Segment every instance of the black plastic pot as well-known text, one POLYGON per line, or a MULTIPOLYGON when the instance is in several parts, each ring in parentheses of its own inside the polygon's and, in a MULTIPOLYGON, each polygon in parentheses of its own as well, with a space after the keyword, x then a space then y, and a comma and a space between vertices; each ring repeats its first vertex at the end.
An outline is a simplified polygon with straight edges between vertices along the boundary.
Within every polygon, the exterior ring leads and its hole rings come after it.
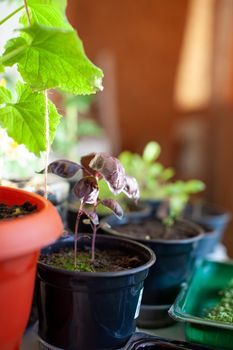
POLYGON ((146 203, 145 204, 150 206, 151 210, 151 216, 156 216, 157 214, 157 212, 160 206, 161 206, 162 200, 150 199, 145 199, 141 200, 142 203, 146 203))
POLYGON ((121 350, 162 350, 166 349, 179 350, 210 350, 210 348, 188 343, 186 342, 167 339, 159 338, 161 337, 152 336, 148 334, 144 333, 135 333, 135 334, 130 340, 126 346, 121 350))
MULTIPOLYGON (((195 232, 195 236, 191 238, 179 240, 169 240, 155 239, 151 240, 141 239, 135 239, 135 240, 148 246, 156 253, 156 264, 151 267, 147 278, 145 284, 140 315, 137 323, 140 327, 153 328, 162 327, 172 322, 171 318, 168 316, 167 312, 180 290, 181 284, 189 279, 195 266, 196 261, 198 257, 197 254, 198 242, 203 238, 202 231, 200 227, 190 222, 184 220, 180 220, 180 225, 187 225, 187 227, 195 232)), ((112 215, 103 221, 107 222, 112 228, 103 228, 106 232, 115 236, 133 239, 132 237, 117 231, 117 226, 135 222, 131 219, 125 218, 121 222, 112 215)))
POLYGON ((210 226, 216 233, 215 245, 221 241, 225 230, 231 218, 230 213, 219 207, 215 205, 207 203, 195 203, 191 204, 188 204, 185 210, 184 214, 184 218, 201 224, 210 226))
MULTIPOLYGON (((77 210, 74 210, 70 204, 68 204, 67 208, 66 223, 67 227, 70 231, 74 233, 75 229, 75 225, 77 217, 77 210)), ((87 217, 86 215, 82 215, 80 219, 78 231, 80 233, 86 233, 91 234, 93 230, 92 231, 91 225, 87 224, 86 224, 82 221, 88 218, 87 217)), ((103 219, 100 217, 99 215, 99 219, 103 219)))
MULTIPOLYGON (((140 220, 151 216, 152 214, 152 209, 150 205, 144 202, 140 201, 137 206, 137 210, 136 208, 132 206, 128 209, 132 211, 127 212, 126 217, 131 217, 136 220, 140 220)), ((73 233, 75 229, 75 225, 77 217, 77 211, 79 206, 79 202, 75 201, 71 202, 70 201, 67 207, 67 213, 66 220, 67 228, 73 233)), ((92 233, 92 229, 90 225, 84 223, 83 220, 88 218, 84 214, 81 218, 79 225, 79 230, 77 230, 81 233, 92 233)), ((106 215, 100 214, 98 214, 100 220, 106 217, 106 215)), ((98 232, 101 233, 101 227, 98 232)))
MULTIPOLYGON (((133 269, 116 272, 88 273, 71 272, 52 267, 42 263, 38 263, 38 272, 39 288, 38 297, 39 319, 39 337, 46 343, 65 350, 92 350, 117 349, 125 345, 134 332, 136 319, 139 311, 144 281, 147 276, 149 268, 155 261, 155 255, 149 248, 135 242, 117 238, 97 235, 96 245, 98 249, 118 249, 136 254, 143 260, 143 265, 133 269)), ((68 246, 73 246, 73 237, 69 237, 47 248, 44 253, 53 252, 68 246)), ((79 240, 79 247, 89 247, 91 243, 86 237, 79 240)))
POLYGON ((194 221, 194 223, 201 227, 203 231, 203 235, 202 239, 198 242, 197 250, 196 251, 197 257, 201 259, 207 257, 207 255, 213 252, 216 246, 219 241, 219 232, 208 225, 197 222, 194 221))

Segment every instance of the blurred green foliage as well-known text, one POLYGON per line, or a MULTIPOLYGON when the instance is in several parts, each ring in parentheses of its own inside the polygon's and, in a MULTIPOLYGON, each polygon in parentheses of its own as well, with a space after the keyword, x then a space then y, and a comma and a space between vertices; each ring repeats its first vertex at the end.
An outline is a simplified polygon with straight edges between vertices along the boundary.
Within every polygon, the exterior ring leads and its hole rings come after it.
POLYGON ((137 180, 139 185, 141 195, 141 199, 152 199, 161 201, 161 206, 166 207, 165 210, 161 210, 160 212, 164 221, 167 226, 171 226, 174 222, 174 220, 181 216, 184 209, 191 195, 204 190, 205 186, 203 182, 198 180, 180 181, 182 180, 172 181, 171 180, 175 174, 174 168, 165 168, 158 160, 161 153, 161 147, 157 142, 151 141, 145 147, 142 154, 132 153, 128 151, 124 151, 119 155, 119 159, 125 168, 126 172, 130 175, 134 176, 137 180))

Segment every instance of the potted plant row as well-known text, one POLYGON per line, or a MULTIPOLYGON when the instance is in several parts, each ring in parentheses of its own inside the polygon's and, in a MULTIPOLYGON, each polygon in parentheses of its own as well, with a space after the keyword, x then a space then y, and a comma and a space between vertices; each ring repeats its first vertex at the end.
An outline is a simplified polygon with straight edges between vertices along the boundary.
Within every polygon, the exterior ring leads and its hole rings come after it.
POLYGON ((163 327, 172 322, 167 312, 170 307, 173 303, 178 293, 183 282, 190 278, 196 263, 198 256, 198 248, 203 236, 202 228, 189 221, 172 217, 167 214, 164 219, 160 219, 154 216, 144 219, 134 219, 125 217, 121 222, 112 216, 102 220, 101 224, 102 228, 105 232, 115 236, 127 238, 144 244, 151 248, 156 253, 157 261, 155 266, 151 268, 145 284, 140 315, 138 321, 138 325, 145 328, 154 328, 163 327))
POLYGON ((207 232, 206 240, 208 240, 208 245, 206 245, 206 253, 213 252, 217 245, 222 239, 226 228, 230 220, 231 216, 226 210, 214 204, 198 199, 189 203, 186 199, 187 195, 191 194, 205 187, 199 182, 191 182, 190 184, 186 184, 179 181, 174 185, 170 186, 170 182, 175 173, 174 169, 170 168, 166 168, 157 160, 161 152, 161 147, 157 142, 151 141, 144 148, 142 155, 126 151, 122 152, 119 157, 128 174, 133 174, 138 181, 141 192, 141 200, 150 203, 153 213, 156 213, 162 202, 164 202, 168 196, 173 198, 172 200, 175 205, 177 201, 178 205, 184 201, 186 205, 182 206, 183 210, 182 217, 192 221, 200 225, 204 225, 203 229, 207 232))
POLYGON ((144 327, 152 328, 164 326, 172 322, 168 315, 167 311, 174 301, 183 282, 189 280, 197 261, 214 251, 223 234, 223 230, 226 225, 229 215, 216 209, 213 211, 209 210, 209 215, 204 215, 204 210, 194 210, 195 206, 189 204, 190 195, 202 191, 205 187, 203 183, 197 180, 183 181, 170 181, 174 174, 174 170, 170 168, 164 168, 157 160, 161 150, 160 146, 155 142, 149 142, 144 149, 142 156, 126 151, 121 153, 119 158, 129 173, 135 175, 142 191, 142 198, 152 206, 151 217, 142 219, 138 217, 126 217, 120 222, 113 215, 102 221, 103 230, 112 235, 129 238, 147 245, 156 252, 157 262, 155 266, 151 268, 145 285, 138 325, 144 327))
MULTIPOLYGON (((11 67, 16 66, 20 77, 12 92, 4 82, 0 84, 0 126, 18 143, 23 144, 32 152, 38 156, 45 151, 45 185, 44 194, 47 199, 47 176, 49 172, 67 179, 78 173, 82 175, 74 187, 74 192, 80 203, 77 214, 74 236, 69 236, 47 247, 39 259, 38 270, 39 336, 42 345, 66 349, 82 349, 95 350, 114 349, 124 346, 134 332, 143 293, 143 285, 149 269, 155 261, 155 255, 151 249, 143 244, 118 237, 96 235, 99 224, 97 210, 100 205, 107 207, 122 218, 123 212, 118 202, 113 198, 102 198, 100 191, 100 181, 106 182, 113 194, 124 193, 135 200, 139 197, 138 183, 133 177, 126 175, 124 167, 117 159, 106 154, 92 154, 83 158, 81 164, 64 160, 56 161, 48 165, 49 150, 61 117, 49 97, 49 89, 58 89, 68 94, 81 95, 93 94, 102 89, 103 72, 86 57, 81 40, 66 18, 66 1, 24 0, 13 11, 0 21, 1 26, 16 14, 21 12, 19 28, 11 39, 6 43, 4 51, 0 58, 0 73, 3 78, 11 67), (92 235, 78 235, 80 220, 83 213, 92 229, 92 235)), ((15 189, 0 187, 1 206, 0 237, 3 248, 0 255, 1 277, 0 294, 1 324, 0 335, 0 349, 5 350, 18 350, 21 337, 26 324, 32 297, 37 258, 40 247, 52 242, 62 233, 63 227, 59 216, 50 202, 37 195, 15 189)), ((187 277, 195 259, 195 253, 189 260, 185 251, 180 261, 183 265, 188 261, 190 269, 174 277, 174 284, 167 286, 176 291, 184 273, 187 277)), ((189 226, 192 238, 188 237, 188 252, 192 251, 200 237, 198 228, 189 226)), ((160 172, 162 185, 172 177, 173 173, 171 169, 153 167, 152 175, 160 172)), ((159 155, 158 146, 155 154, 153 143, 144 154, 148 164, 159 155)), ((160 275, 162 283, 168 281, 166 272, 162 271, 160 275)), ((171 220, 166 221, 165 233, 172 229, 171 220)), ((147 283, 152 285, 153 293, 161 297, 154 288, 154 278, 147 283)), ((166 246, 164 255, 170 259, 166 246)), ((159 195, 159 202, 163 201, 164 197, 159 195)))
POLYGON ((173 303, 178 293, 183 282, 190 278, 196 262, 198 258, 203 257, 208 251, 208 240, 204 239, 206 237, 212 237, 210 233, 203 235, 203 228, 189 221, 182 219, 183 211, 188 201, 190 194, 199 192, 204 189, 204 185, 201 181, 195 180, 185 181, 177 181, 173 182, 170 180, 174 173, 170 168, 166 169, 161 165, 155 162, 160 152, 160 148, 158 144, 154 142, 150 142, 145 148, 142 156, 124 151, 119 157, 129 171, 133 172, 137 175, 142 187, 145 191, 145 195, 146 201, 152 203, 153 208, 149 217, 142 219, 138 217, 131 218, 126 216, 123 220, 119 221, 116 217, 111 216, 102 221, 102 229, 109 234, 119 237, 129 238, 149 246, 156 253, 157 259, 156 265, 150 269, 149 275, 145 284, 140 315, 138 321, 139 326, 151 328, 162 327, 172 322, 172 320, 168 315, 168 310, 173 303), (149 199, 149 193, 157 194, 158 198, 154 201, 149 199))

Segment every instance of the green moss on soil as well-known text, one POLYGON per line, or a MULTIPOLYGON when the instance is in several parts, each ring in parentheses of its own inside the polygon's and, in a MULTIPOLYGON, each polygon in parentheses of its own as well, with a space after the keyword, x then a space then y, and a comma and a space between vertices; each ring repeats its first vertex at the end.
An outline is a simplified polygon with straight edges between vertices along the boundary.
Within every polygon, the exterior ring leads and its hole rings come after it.
POLYGON ((126 270, 137 267, 141 265, 141 261, 139 257, 134 255, 126 255, 122 252, 118 250, 96 250, 95 255, 95 260, 93 263, 91 260, 91 256, 90 251, 78 251, 77 258, 77 267, 74 266, 74 250, 64 249, 66 250, 61 251, 51 254, 45 255, 40 257, 40 261, 54 267, 70 271, 85 272, 110 272, 126 270))

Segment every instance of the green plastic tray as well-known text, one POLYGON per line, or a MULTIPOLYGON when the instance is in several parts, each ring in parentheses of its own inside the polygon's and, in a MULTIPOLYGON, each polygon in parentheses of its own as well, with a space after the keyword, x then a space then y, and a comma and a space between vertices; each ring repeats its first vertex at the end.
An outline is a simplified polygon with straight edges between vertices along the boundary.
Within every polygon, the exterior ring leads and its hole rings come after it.
POLYGON ((233 277, 233 262, 222 263, 204 260, 197 268, 189 285, 184 285, 174 304, 169 311, 169 315, 176 320, 185 322, 185 332, 187 340, 191 342, 208 345, 220 349, 233 349, 233 324, 229 324, 205 319, 206 311, 216 305, 220 299, 219 294, 218 294, 220 290, 226 288, 233 277))

